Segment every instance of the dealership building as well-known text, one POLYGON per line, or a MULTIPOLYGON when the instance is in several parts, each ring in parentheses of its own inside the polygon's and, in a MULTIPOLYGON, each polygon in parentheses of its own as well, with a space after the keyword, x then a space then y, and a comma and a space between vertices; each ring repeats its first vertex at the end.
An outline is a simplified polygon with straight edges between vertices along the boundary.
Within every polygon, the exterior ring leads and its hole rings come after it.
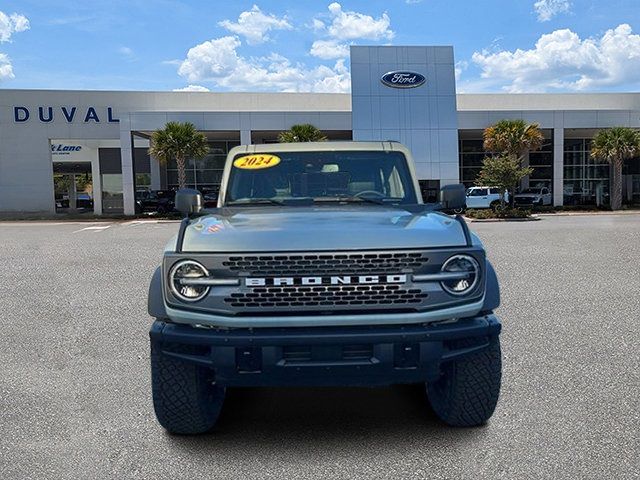
MULTIPOLYGON (((108 91, 0 90, 0 213, 89 211, 98 214, 135 214, 137 197, 144 191, 167 190, 177 187, 176 164, 161 164, 147 153, 151 133, 171 121, 189 121, 205 134, 211 144, 209 156, 188 162, 187 182, 202 191, 215 191, 219 185, 226 154, 234 145, 276 142, 278 133, 298 123, 311 123, 323 131, 329 140, 396 140, 412 150, 424 197, 433 199, 441 185, 462 182, 473 185, 485 155, 482 145, 482 130, 501 119, 521 119, 539 124, 546 140, 540 150, 530 153, 523 161, 535 169, 522 186, 550 188, 555 205, 601 202, 608 197, 610 166, 590 159, 590 141, 600 129, 616 126, 640 128, 640 93, 584 94, 456 94, 453 48, 448 46, 355 46, 351 48, 351 94, 285 93, 144 92, 108 91)), ((635 158, 624 166, 623 197, 626 202, 640 202, 640 162, 635 158)))

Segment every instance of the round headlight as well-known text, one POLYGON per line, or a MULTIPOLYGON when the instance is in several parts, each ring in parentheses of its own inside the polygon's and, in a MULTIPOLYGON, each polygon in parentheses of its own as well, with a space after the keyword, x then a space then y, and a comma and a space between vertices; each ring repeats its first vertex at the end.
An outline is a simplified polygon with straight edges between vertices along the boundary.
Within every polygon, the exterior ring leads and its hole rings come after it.
POLYGON ((480 275, 480 270, 478 262, 472 256, 460 254, 450 257, 443 265, 441 270, 443 273, 460 274, 458 275, 452 275, 452 278, 441 282, 442 288, 447 292, 453 295, 463 295, 472 291, 478 283, 480 275))
POLYGON ((171 268, 169 275, 169 283, 172 293, 181 300, 189 302, 194 302, 200 300, 206 296, 211 286, 197 284, 197 279, 208 277, 209 273, 207 269, 199 263, 191 260, 185 260, 177 263, 171 268))

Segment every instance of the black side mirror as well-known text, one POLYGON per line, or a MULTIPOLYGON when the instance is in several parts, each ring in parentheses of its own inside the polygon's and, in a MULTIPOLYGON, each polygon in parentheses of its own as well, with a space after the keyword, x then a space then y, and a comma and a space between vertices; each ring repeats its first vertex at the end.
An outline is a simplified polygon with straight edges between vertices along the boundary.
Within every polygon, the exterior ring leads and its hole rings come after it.
POLYGON ((175 195, 175 208, 186 216, 200 212, 203 207, 203 199, 201 194, 198 190, 192 189, 179 189, 175 195))
POLYGON ((440 191, 440 202, 442 210, 453 210, 466 208, 466 190, 464 184, 450 184, 442 187, 440 191))

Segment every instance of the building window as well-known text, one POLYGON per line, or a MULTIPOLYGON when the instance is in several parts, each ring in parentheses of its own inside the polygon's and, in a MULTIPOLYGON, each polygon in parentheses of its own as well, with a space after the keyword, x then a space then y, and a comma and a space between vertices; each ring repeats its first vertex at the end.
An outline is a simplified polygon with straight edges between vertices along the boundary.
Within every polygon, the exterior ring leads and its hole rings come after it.
POLYGON ((490 152, 485 152, 482 139, 461 139, 459 148, 460 162, 460 180, 467 188, 475 185, 475 181, 481 170, 485 156, 490 155, 490 152))
MULTIPOLYGON (((467 188, 475 185, 476 178, 479 174, 482 167, 484 158, 494 154, 494 152, 488 152, 484 150, 482 138, 461 138, 459 142, 460 170, 460 177, 461 181, 467 188)), ((529 179, 529 186, 534 187, 545 187, 551 190, 553 185, 553 140, 551 132, 547 131, 550 138, 546 138, 541 148, 534 152, 529 152, 529 164, 534 170, 529 179)))
MULTIPOLYGON (((228 151, 235 146, 239 145, 239 141, 215 141, 209 143, 210 151, 208 155, 202 159, 191 159, 187 160, 186 169, 186 180, 188 188, 194 188, 204 191, 218 191, 221 181, 225 162, 228 151)), ((167 164, 167 187, 170 189, 178 189, 178 173, 175 159, 167 164)))
POLYGON ((575 205, 584 204, 595 205, 609 202, 609 188, 610 168, 609 164, 592 159, 590 155, 590 149, 591 139, 564 139, 564 182, 563 189, 565 205, 575 205))
POLYGON ((552 139, 546 139, 539 150, 529 153, 529 166, 534 169, 532 173, 529 177, 529 186, 531 187, 548 188, 551 192, 553 184, 553 143, 552 139))

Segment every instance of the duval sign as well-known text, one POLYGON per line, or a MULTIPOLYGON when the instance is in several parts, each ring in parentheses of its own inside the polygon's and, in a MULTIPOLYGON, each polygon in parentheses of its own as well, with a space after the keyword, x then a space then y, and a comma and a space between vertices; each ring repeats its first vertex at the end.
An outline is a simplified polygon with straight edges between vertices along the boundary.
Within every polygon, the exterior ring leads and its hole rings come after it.
POLYGON ((384 74, 381 78, 381 82, 385 85, 394 88, 415 88, 422 85, 427 81, 424 75, 415 72, 407 71, 392 71, 384 74))
POLYGON ((57 107, 49 106, 40 106, 31 108, 24 106, 13 106, 15 123, 25 123, 31 118, 36 119, 43 123, 50 123, 57 119, 70 123, 77 121, 82 121, 85 123, 116 123, 120 120, 114 117, 113 107, 98 108, 91 106, 84 108, 79 108, 76 106, 61 106, 57 107))

